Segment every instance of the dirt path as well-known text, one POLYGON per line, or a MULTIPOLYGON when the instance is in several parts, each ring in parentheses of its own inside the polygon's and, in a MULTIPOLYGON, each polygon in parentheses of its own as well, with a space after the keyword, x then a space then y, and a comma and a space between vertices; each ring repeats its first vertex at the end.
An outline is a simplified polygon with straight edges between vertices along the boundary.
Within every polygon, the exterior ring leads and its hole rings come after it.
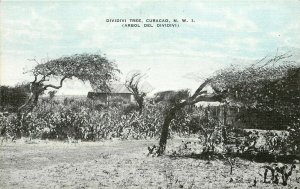
MULTIPOLYGON (((260 179, 257 170, 260 164, 242 161, 237 166, 233 175, 229 175, 229 166, 220 161, 214 161, 208 164, 206 161, 188 158, 182 158, 172 159, 168 157, 147 157, 147 146, 156 143, 155 141, 109 141, 105 142, 87 143, 71 144, 58 142, 54 142, 38 144, 25 144, 19 143, 0 146, 0 188, 246 188, 252 185, 255 177, 258 179, 258 188, 283 188, 279 185, 263 184, 260 179)), ((299 178, 292 177, 293 181, 289 183, 289 187, 299 186, 299 178)), ((299 167, 296 172, 299 176, 299 167)))

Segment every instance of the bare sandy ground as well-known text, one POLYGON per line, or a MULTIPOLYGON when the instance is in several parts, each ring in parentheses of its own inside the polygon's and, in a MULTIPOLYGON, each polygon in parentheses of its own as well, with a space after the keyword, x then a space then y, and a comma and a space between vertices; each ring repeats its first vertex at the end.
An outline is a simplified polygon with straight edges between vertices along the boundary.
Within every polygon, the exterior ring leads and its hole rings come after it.
MULTIPOLYGON (((216 160, 209 163, 207 161, 190 158, 170 158, 169 156, 157 157, 151 157, 147 156, 147 146, 158 142, 156 141, 126 141, 112 140, 114 141, 94 142, 83 142, 76 144, 72 143, 54 142, 39 142, 30 144, 19 141, 15 143, 5 143, 0 146, 0 188, 111 188, 219 188, 285 188, 281 185, 266 184, 262 182, 263 177, 260 174, 264 171, 259 168, 265 164, 256 163, 242 160, 238 160, 232 175, 229 174, 230 169, 229 165, 222 161, 216 160), (256 177, 257 181, 257 186, 253 187, 253 182, 256 177)), ((291 180, 286 188, 300 188, 300 175, 299 164, 293 174, 291 180)), ((169 141, 168 145, 172 147, 181 142, 175 141, 169 141)))

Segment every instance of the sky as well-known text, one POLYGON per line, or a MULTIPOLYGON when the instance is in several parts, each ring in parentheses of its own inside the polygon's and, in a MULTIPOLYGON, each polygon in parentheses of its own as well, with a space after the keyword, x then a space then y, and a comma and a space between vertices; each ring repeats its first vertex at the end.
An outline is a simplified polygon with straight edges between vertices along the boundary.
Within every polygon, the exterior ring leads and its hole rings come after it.
MULTIPOLYGON (((23 73, 37 65, 29 59, 41 60, 46 58, 53 59, 78 53, 101 53, 106 55, 108 59, 116 62, 122 73, 119 77, 121 83, 132 70, 138 70, 147 74, 146 80, 153 87, 154 91, 186 89, 196 89, 202 79, 210 76, 219 69, 225 68, 231 64, 237 64, 246 65, 254 62, 267 55, 271 55, 278 50, 290 50, 299 52, 300 46, 300 0, 230 1, 190 1, 186 0, 170 1, 166 0, 138 1, 121 0, 113 1, 73 1, 15 1, 1 0, 0 7, 0 85, 11 85, 32 80, 32 75, 23 73), (160 28, 156 27, 150 28, 123 28, 120 23, 106 23, 106 19, 170 19, 192 19, 196 22, 179 23, 179 27, 160 28)), ((90 85, 76 80, 68 80, 58 94, 71 95, 84 95, 91 89, 90 85)))

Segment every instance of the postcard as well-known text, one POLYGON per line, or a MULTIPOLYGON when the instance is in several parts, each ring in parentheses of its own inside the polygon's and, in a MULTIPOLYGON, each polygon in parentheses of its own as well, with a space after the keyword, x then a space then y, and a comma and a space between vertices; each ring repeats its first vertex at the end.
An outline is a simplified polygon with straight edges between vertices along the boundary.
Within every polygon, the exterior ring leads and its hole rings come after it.
POLYGON ((300 134, 300 0, 253 0, 238 1, 230 0, 177 0, 110 0, 41 0, 2 0, 0 6, 0 188, 236 188, 279 188, 284 187, 299 188, 300 134))

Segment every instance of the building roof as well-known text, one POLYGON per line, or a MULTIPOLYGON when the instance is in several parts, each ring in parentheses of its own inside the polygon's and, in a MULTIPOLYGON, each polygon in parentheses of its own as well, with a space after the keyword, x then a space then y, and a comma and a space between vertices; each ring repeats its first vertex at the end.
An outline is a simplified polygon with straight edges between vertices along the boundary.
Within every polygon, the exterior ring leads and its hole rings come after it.
MULTIPOLYGON (((111 89, 111 93, 122 93, 131 94, 131 93, 127 88, 125 85, 126 84, 122 84, 118 83, 119 84, 111 84, 110 89, 111 89)), ((103 93, 104 92, 98 89, 94 89, 93 92, 99 93, 103 93)))

